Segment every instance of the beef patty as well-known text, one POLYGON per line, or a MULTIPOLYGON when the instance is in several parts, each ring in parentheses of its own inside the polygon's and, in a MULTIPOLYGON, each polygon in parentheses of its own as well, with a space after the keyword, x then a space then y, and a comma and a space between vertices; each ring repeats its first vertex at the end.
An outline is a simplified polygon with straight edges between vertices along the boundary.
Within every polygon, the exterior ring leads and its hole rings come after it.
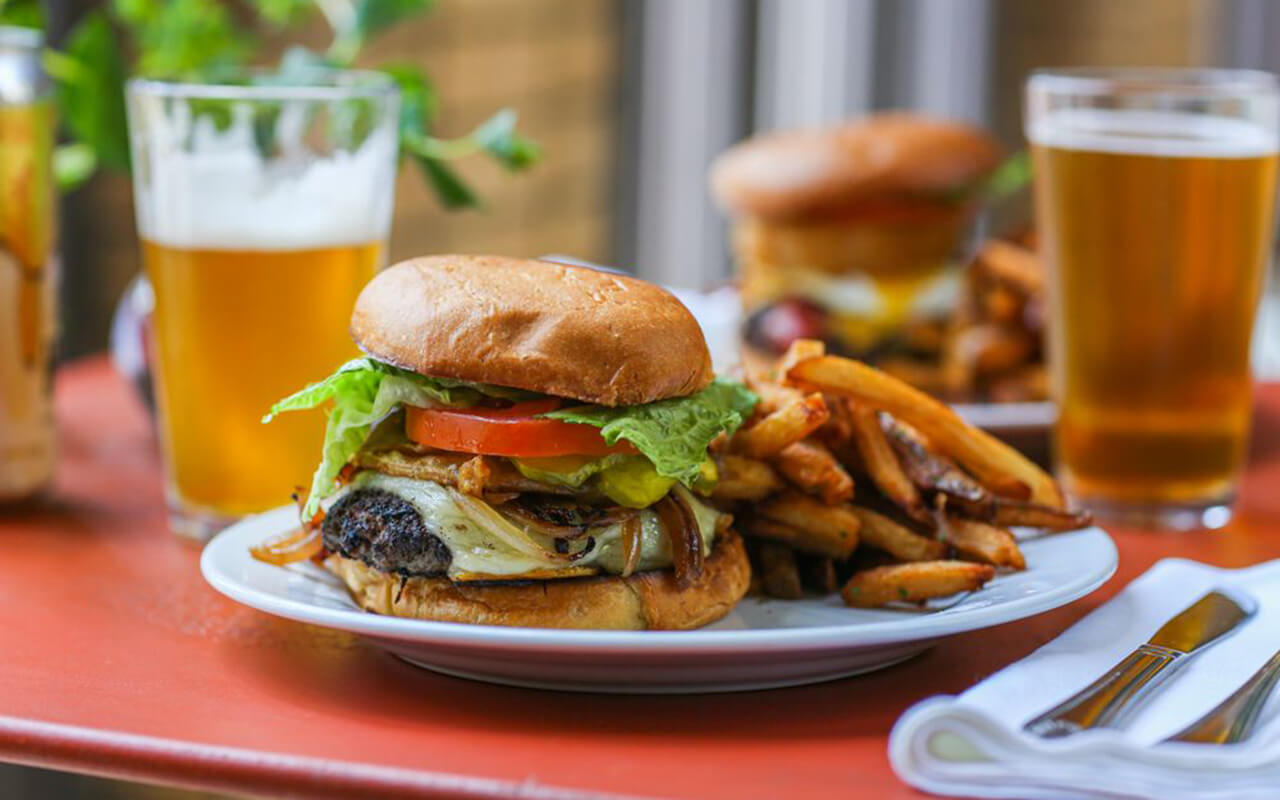
POLYGON ((407 576, 439 576, 446 573, 452 559, 452 553, 439 536, 433 532, 416 508, 406 500, 380 489, 356 489, 342 497, 327 513, 322 524, 323 543, 328 550, 353 559, 357 559, 380 571, 407 576))

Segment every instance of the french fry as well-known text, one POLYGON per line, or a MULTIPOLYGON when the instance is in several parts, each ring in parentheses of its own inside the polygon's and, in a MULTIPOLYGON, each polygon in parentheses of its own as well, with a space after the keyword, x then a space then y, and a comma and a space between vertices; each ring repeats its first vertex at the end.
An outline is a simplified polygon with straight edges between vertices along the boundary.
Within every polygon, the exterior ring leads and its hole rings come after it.
POLYGON ((778 374, 785 374, 790 368, 802 361, 826 355, 825 345, 821 340, 807 339, 795 339, 789 346, 787 350, 780 360, 778 366, 778 374))
POLYGON ((740 430, 732 440, 733 448, 738 453, 756 458, 766 458, 775 454, 791 444, 805 438, 829 419, 829 412, 821 395, 815 393, 784 406, 769 414, 749 428, 740 430))
POLYGON ((788 542, 799 551, 844 560, 856 549, 861 522, 848 505, 830 506, 798 492, 783 492, 761 503, 756 509, 757 514, 795 531, 797 535, 788 542))
POLYGON ((881 567, 856 573, 841 591, 846 605, 862 608, 875 608, 896 602, 919 603, 929 599, 978 589, 995 576, 995 569, 989 565, 960 561, 930 561, 881 567))
POLYGON ((851 402, 847 398, 833 397, 825 398, 830 416, 827 422, 816 431, 814 436, 830 449, 843 449, 852 437, 851 402))
POLYGON ((908 562, 931 561, 945 558, 948 549, 945 543, 921 535, 888 517, 875 511, 859 506, 853 506, 852 510, 862 524, 858 534, 861 543, 888 553, 898 560, 908 562))
POLYGON ((881 421, 882 429, 904 472, 917 489, 944 494, 952 504, 964 510, 968 516, 980 519, 990 519, 994 514, 995 499, 988 490, 963 472, 951 461, 928 451, 916 433, 892 418, 884 417, 881 421))
POLYGON ((928 393, 940 393, 949 390, 948 380, 952 377, 944 364, 928 363, 907 358, 885 358, 877 362, 877 367, 884 373, 895 379, 928 393))
POLYGON ((1018 325, 1025 306, 1025 295, 1002 283, 987 284, 978 299, 978 303, 985 318, 992 323, 1012 325, 1018 325))
POLYGON ((1040 504, 1061 509, 1064 501, 1056 482, 1046 473, 1011 447, 986 433, 967 424, 946 405, 867 365, 847 359, 825 356, 800 362, 785 374, 790 382, 828 392, 852 397, 873 407, 887 411, 920 431, 934 448, 955 460, 973 473, 983 485, 999 495, 1019 499, 1029 499, 1040 504))
POLYGON ((1045 269, 1033 251, 1009 242, 998 240, 989 240, 980 250, 977 256, 977 261, 980 268, 993 277, 1016 286, 1025 294, 1038 294, 1044 290, 1045 269))
POLYGON ((904 471, 882 428, 876 411, 868 406, 854 405, 849 411, 853 438, 860 454, 862 465, 877 487, 888 499, 901 508, 910 516, 917 519, 927 519, 928 515, 918 490, 904 471))
POLYGON ((834 562, 831 558, 797 554, 797 561, 803 586, 820 595, 827 595, 837 591, 840 587, 837 576, 834 562))
POLYGON ((817 534, 766 517, 754 516, 743 521, 740 526, 745 533, 758 539, 766 539, 788 544, 798 551, 808 554, 843 560, 856 548, 857 540, 850 546, 848 538, 837 535, 817 534))
POLYGON ((979 324, 958 333, 952 345, 955 359, 970 365, 970 372, 980 377, 989 376, 1018 367, 1027 361, 1038 345, 1027 332, 996 324, 979 324))
POLYGON ((992 521, 1000 526, 1020 526, 1042 528, 1052 530, 1072 530, 1088 526, 1092 521, 1091 515, 1085 511, 1069 511, 1030 504, 1005 501, 997 501, 992 521))
POLYGON ((828 505, 837 505, 851 499, 854 491, 853 480, 828 449, 814 441, 804 440, 789 445, 774 456, 772 462, 778 471, 800 489, 818 496, 828 505))
POLYGON ((1042 364, 1029 364, 1014 371, 991 380, 988 387, 988 394, 992 402, 1003 403, 1024 402, 1040 400, 1048 396, 1049 392, 1047 372, 1042 364))
POLYGON ((767 540, 763 540, 756 543, 755 551, 759 562, 762 582, 765 593, 772 597, 783 599, 798 599, 804 595, 795 555, 791 549, 783 544, 767 540))
POLYGON ((946 541, 964 558, 981 562, 997 567, 1021 570, 1026 568, 1025 559, 1014 537, 1008 530, 979 521, 948 516, 945 525, 946 541))
POLYGON ((710 496, 716 499, 732 501, 753 501, 761 499, 783 487, 783 481, 769 464, 758 460, 736 455, 726 454, 719 460, 719 478, 710 496))
POLYGON ((756 516, 751 516, 738 521, 738 528, 753 539, 766 539, 787 544, 792 544, 804 538, 806 534, 791 526, 762 517, 756 516))
POLYGON ((803 401, 804 393, 794 387, 782 385, 770 375, 759 370, 747 374, 744 379, 746 384, 759 398, 757 413, 764 414, 770 414, 788 405, 803 401))

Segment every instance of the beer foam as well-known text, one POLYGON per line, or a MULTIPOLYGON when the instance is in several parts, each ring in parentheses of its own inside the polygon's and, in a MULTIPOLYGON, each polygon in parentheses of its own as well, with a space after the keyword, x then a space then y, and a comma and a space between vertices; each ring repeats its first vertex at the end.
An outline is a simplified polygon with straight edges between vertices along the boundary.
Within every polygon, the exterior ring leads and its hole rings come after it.
POLYGON ((209 118, 149 120, 144 142, 134 133, 136 210, 142 237, 167 246, 193 249, 297 250, 368 243, 386 237, 391 221, 398 140, 393 126, 378 126, 354 151, 336 150, 319 155, 303 143, 303 126, 286 112, 280 116, 281 151, 266 159, 256 147, 251 119, 239 113, 225 130, 217 130, 209 118), (289 145, 291 128, 299 133, 289 145))
POLYGON ((1028 138, 1034 144, 1072 150, 1169 157, 1251 158, 1276 153, 1280 146, 1275 134, 1259 123, 1239 119, 1181 112, 1108 109, 1061 109, 1042 114, 1029 125, 1028 138))

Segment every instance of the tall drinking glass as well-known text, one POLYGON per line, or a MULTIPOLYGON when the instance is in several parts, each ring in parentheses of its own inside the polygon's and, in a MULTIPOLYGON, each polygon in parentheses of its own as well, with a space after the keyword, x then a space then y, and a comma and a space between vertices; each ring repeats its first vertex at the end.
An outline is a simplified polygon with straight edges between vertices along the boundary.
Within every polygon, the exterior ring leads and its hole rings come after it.
POLYGON ((43 488, 51 480, 56 454, 50 377, 53 346, 56 335, 56 277, 54 207, 51 154, 54 137, 54 117, 49 85, 40 68, 41 34, 34 30, 0 26, 0 503, 27 497, 43 488))
POLYGON ((307 485, 325 420, 299 414, 264 427, 259 420, 274 401, 325 374, 356 351, 346 331, 356 294, 384 262, 392 212, 397 153, 398 91, 386 76, 356 71, 317 72, 300 81, 248 74, 242 84, 214 85, 132 80, 126 94, 134 164, 135 203, 145 271, 154 289, 153 358, 171 526, 178 534, 202 540, 238 516, 286 503, 295 487, 307 485))
POLYGON ((1277 165, 1278 93, 1274 76, 1243 70, 1055 70, 1032 75, 1027 86, 1026 128, 1034 159, 1036 210, 1041 246, 1050 270, 1049 361, 1059 417, 1054 436, 1058 469, 1068 491, 1100 514, 1178 529, 1225 525, 1246 454, 1251 414, 1250 341, 1272 244, 1277 165))

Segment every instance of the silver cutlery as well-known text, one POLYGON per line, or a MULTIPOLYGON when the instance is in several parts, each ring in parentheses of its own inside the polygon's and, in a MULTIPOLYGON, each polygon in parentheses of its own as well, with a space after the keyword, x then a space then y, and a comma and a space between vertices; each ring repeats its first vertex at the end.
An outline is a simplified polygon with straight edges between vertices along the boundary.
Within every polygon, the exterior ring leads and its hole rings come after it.
POLYGON ((1262 710, 1280 677, 1280 652, 1278 652, 1236 691, 1204 716, 1167 740, 1185 742, 1215 744, 1224 744, 1242 741, 1250 735, 1262 710))
POLYGON ((1256 611, 1256 603, 1250 598, 1226 589, 1218 589, 1210 592, 1166 623, 1144 644, 1079 693, 1035 718, 1024 726, 1027 731, 1048 738, 1064 737, 1091 728, 1116 728, 1188 660, 1189 656, 1211 645, 1252 617, 1256 611))

